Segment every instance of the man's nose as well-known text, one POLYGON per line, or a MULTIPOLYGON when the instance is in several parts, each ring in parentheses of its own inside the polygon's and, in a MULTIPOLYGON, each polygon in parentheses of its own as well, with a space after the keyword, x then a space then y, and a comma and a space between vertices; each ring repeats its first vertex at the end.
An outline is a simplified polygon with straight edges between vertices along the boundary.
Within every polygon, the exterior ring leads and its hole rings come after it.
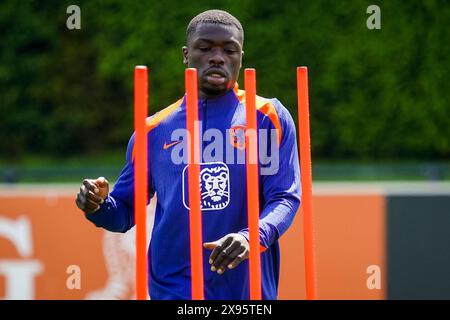
POLYGON ((219 65, 223 65, 225 61, 223 55, 222 51, 219 49, 215 49, 217 50, 213 50, 212 55, 209 60, 210 64, 219 65))

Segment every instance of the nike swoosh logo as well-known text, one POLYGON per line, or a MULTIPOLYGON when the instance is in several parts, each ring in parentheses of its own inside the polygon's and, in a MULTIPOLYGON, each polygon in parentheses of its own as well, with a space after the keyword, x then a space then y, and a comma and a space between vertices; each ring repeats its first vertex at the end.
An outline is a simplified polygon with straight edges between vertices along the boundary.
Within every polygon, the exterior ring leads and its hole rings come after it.
POLYGON ((179 141, 175 141, 168 144, 166 143, 164 143, 163 148, 165 150, 183 141, 180 140, 179 141))

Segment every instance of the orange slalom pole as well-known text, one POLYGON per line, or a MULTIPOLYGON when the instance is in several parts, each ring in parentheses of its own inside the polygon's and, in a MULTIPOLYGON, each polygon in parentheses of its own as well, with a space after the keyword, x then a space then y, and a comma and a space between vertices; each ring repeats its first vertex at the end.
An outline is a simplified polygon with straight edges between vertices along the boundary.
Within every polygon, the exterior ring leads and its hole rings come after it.
POLYGON ((297 87, 298 109, 299 135, 300 160, 301 164, 302 202, 301 200, 303 213, 305 267, 306 295, 306 300, 317 300, 316 274, 315 249, 315 243, 312 204, 312 166, 311 157, 310 134, 309 100, 308 87, 308 74, 307 67, 297 67, 297 87))
POLYGON ((257 135, 256 102, 256 74, 255 69, 247 68, 244 73, 246 108, 246 129, 248 133, 256 133, 253 139, 246 135, 246 150, 247 194, 248 222, 249 230, 249 247, 250 245, 249 260, 250 288, 250 300, 262 300, 261 275, 260 248, 259 225, 259 188, 257 142, 257 135))
POLYGON ((199 133, 198 126, 198 100, 197 77, 197 70, 194 68, 188 68, 185 72, 186 100, 186 125, 190 139, 188 143, 188 169, 189 201, 190 215, 189 213, 190 236, 191 272, 191 278, 192 300, 204 300, 203 275, 203 260, 202 227, 202 220, 200 204, 201 200, 199 187, 200 165, 199 133))
POLYGON ((136 296, 137 300, 147 300, 148 272, 147 247, 146 216, 146 212, 148 197, 147 193, 148 175, 148 143, 146 125, 146 121, 148 110, 148 75, 146 66, 136 66, 134 76, 135 88, 134 86, 135 102, 134 114, 135 136, 135 147, 136 153, 134 167, 134 186, 135 194, 134 198, 135 208, 136 240, 136 296))

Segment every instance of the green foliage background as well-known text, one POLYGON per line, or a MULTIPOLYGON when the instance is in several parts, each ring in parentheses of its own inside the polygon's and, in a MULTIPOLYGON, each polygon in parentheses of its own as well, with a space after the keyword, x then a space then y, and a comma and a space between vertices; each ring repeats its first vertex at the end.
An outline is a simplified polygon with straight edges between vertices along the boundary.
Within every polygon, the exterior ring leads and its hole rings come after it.
POLYGON ((296 118, 295 67, 303 64, 309 67, 313 155, 316 159, 337 160, 450 160, 450 85, 448 79, 450 68, 450 6, 448 1, 378 1, 381 11, 381 30, 366 29, 367 8, 373 1, 263 1, 259 0, 210 2, 204 1, 99 1, 37 1, 5 0, 0 3, 0 161, 18 161, 28 155, 59 157, 93 155, 124 150, 132 130, 133 90, 133 67, 142 63, 150 67, 150 106, 152 113, 165 107, 183 94, 183 67, 180 48, 184 43, 186 26, 192 17, 203 10, 217 8, 228 10, 242 22, 245 30, 244 67, 256 67, 259 96, 278 97, 296 118), (71 3, 81 7, 81 30, 66 29, 67 8, 71 3))

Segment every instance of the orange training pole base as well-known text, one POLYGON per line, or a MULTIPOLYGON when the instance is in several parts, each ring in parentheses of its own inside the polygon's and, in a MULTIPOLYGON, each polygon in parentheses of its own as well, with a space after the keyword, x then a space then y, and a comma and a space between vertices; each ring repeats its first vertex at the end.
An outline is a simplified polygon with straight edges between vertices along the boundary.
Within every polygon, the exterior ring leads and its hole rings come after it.
POLYGON ((302 196, 302 206, 304 222, 304 241, 305 263, 306 293, 306 300, 317 300, 316 276, 315 251, 314 229, 312 207, 312 169, 311 158, 310 135, 309 101, 308 88, 308 74, 307 67, 297 67, 297 83, 298 105, 299 135, 301 170, 302 196))
POLYGON ((146 121, 148 109, 148 75, 146 66, 136 66, 134 75, 135 89, 134 87, 135 101, 134 117, 135 133, 135 160, 134 167, 135 213, 136 235, 136 296, 137 300, 147 300, 148 270, 148 266, 146 244, 146 210, 148 197, 147 192, 147 182, 148 176, 147 172, 148 160, 148 146, 146 126, 146 121))
POLYGON ((244 78, 246 106, 246 154, 247 188, 248 228, 249 226, 249 243, 250 247, 249 258, 250 290, 250 300, 262 300, 261 277, 260 246, 259 227, 259 197, 257 139, 256 98, 256 74, 255 69, 245 69, 244 78))
POLYGON ((195 68, 188 68, 185 72, 186 98, 186 126, 189 134, 190 140, 188 144, 188 175, 189 205, 190 211, 189 215, 190 235, 191 272, 192 300, 204 300, 203 275, 203 260, 202 227, 202 220, 200 202, 201 202, 199 184, 200 169, 199 160, 200 153, 199 144, 198 111, 197 71, 195 68))

